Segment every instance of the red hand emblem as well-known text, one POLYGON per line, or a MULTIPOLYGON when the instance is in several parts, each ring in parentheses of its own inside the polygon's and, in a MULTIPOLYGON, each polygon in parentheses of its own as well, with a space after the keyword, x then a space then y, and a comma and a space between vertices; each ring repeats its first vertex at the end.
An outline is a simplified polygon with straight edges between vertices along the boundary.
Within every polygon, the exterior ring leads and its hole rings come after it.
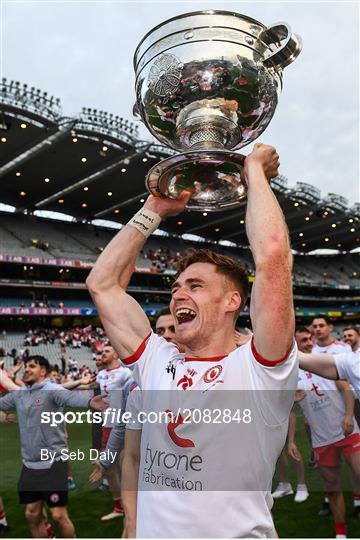
POLYGON ((177 387, 181 385, 181 388, 184 390, 188 389, 193 384, 192 379, 185 375, 181 378, 180 378, 177 384, 177 387))

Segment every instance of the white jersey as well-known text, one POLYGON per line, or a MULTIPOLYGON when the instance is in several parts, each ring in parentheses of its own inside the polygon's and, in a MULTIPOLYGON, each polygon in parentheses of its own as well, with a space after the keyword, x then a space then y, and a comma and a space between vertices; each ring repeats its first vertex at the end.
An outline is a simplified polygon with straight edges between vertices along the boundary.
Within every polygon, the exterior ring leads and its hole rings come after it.
POLYGON ((175 346, 152 332, 135 354, 123 362, 134 367, 133 376, 141 388, 143 412, 155 411, 167 421, 149 422, 142 423, 141 451, 138 487, 137 533, 140 537, 274 537, 275 533, 271 512, 272 503, 271 486, 277 460, 285 443, 289 416, 294 400, 298 369, 296 344, 286 357, 276 362, 268 362, 258 355, 252 341, 232 351, 229 355, 212 358, 186 358, 175 346))
POLYGON ((334 356, 337 369, 340 379, 344 379, 348 380, 355 392, 360 401, 360 351, 355 352, 348 353, 342 354, 338 354, 334 356))
POLYGON ((142 399, 142 392, 137 384, 135 387, 131 389, 126 403, 126 412, 130 413, 131 417, 129 419, 126 423, 126 429, 137 430, 142 430, 143 424, 141 421, 141 417, 140 415, 143 410, 142 399))
POLYGON ((322 353, 333 354, 333 355, 342 353, 351 352, 351 347, 347 344, 342 341, 338 340, 334 340, 333 342, 326 346, 321 346, 317 344, 314 345, 312 349, 312 353, 322 353))
MULTIPOLYGON (((346 412, 345 405, 342 393, 337 387, 335 381, 327 379, 315 374, 299 369, 299 376, 298 389, 306 390, 306 397, 299 402, 301 408, 308 421, 310 428, 313 448, 319 447, 334 443, 345 438, 342 425, 346 412)), ((354 418, 354 429, 353 433, 358 433, 359 429, 354 418)))
MULTIPOLYGON (((109 404, 109 408, 117 408, 121 407, 122 397, 121 393, 125 384, 131 376, 130 370, 119 364, 117 367, 110 369, 104 369, 99 372, 96 379, 100 387, 101 394, 106 396, 105 399, 109 404)), ((110 415, 109 415, 105 424, 104 427, 114 427, 110 415)))

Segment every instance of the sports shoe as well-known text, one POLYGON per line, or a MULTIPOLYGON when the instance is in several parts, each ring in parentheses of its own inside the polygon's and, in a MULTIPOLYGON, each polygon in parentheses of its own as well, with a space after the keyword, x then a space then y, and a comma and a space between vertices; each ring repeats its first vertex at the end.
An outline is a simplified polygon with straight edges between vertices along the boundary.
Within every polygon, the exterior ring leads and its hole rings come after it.
POLYGON ((272 493, 272 497, 275 499, 281 498, 288 495, 292 495, 293 491, 292 487, 290 483, 286 483, 280 482, 277 487, 275 491, 272 493))
POLYGON ((114 510, 108 514, 103 516, 100 518, 103 522, 111 520, 125 515, 123 511, 114 510))
POLYGON ((306 485, 304 484, 298 484, 297 487, 296 493, 294 499, 294 501, 300 503, 306 501, 309 496, 309 493, 306 485))
POLYGON ((329 502, 324 501, 322 508, 318 513, 318 517, 319 516, 323 517, 328 516, 332 514, 331 509, 329 502))

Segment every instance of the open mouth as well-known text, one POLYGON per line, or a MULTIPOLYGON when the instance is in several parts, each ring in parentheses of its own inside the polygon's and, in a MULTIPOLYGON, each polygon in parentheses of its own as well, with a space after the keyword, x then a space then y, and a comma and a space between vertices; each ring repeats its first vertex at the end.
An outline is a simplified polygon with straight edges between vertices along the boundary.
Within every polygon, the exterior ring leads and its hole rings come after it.
POLYGON ((176 311, 176 318, 179 325, 190 322, 194 320, 196 316, 196 312, 191 309, 187 308, 178 308, 176 311))

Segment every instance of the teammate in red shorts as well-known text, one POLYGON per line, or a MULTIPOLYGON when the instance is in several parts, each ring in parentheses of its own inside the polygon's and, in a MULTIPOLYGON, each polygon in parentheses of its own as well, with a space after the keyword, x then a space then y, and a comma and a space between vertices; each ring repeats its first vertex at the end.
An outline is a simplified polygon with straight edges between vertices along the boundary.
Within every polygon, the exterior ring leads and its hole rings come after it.
MULTIPOLYGON (((335 524, 336 536, 340 538, 346 537, 345 513, 345 505, 341 487, 340 472, 341 459, 347 462, 351 470, 355 486, 354 498, 357 498, 360 491, 360 439, 359 428, 353 415, 354 411, 354 399, 349 384, 344 381, 336 382, 299 369, 299 383, 298 388, 306 392, 306 396, 299 403, 308 422, 311 430, 312 444, 317 463, 324 482, 324 489, 329 499, 335 524)), ((300 348, 299 340, 306 335, 306 331, 295 334, 300 348)), ((293 440, 293 453, 295 458, 297 450, 293 440)))
MULTIPOLYGON (((103 369, 98 374, 97 381, 100 386, 101 394, 105 396, 109 403, 109 407, 116 408, 120 401, 121 403, 120 394, 125 384, 130 377, 130 370, 124 367, 119 363, 117 354, 111 345, 105 345, 102 350, 102 361, 103 369)), ((107 477, 114 502, 113 510, 109 513, 101 517, 101 521, 107 521, 122 516, 124 512, 122 507, 121 500, 120 467, 118 459, 107 473, 107 477)), ((113 425, 109 418, 102 428, 101 445, 101 450, 105 450, 113 425)))

